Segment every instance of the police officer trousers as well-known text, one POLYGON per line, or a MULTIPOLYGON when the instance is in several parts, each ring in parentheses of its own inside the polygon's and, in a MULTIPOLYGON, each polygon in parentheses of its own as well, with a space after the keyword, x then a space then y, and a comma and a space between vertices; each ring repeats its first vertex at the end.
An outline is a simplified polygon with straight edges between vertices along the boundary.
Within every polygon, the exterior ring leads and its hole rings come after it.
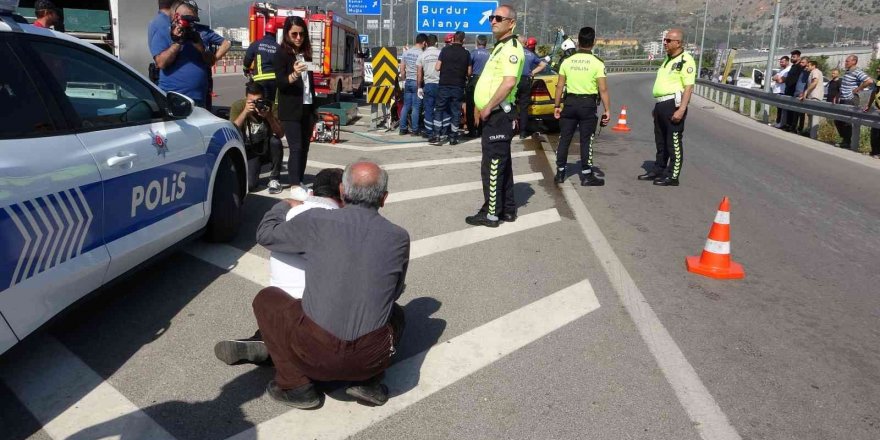
POLYGON ((576 129, 579 129, 582 172, 586 174, 592 172, 592 146, 598 121, 596 95, 590 95, 576 96, 568 95, 564 102, 564 107, 561 114, 560 125, 561 130, 556 162, 557 168, 562 169, 566 167, 570 144, 576 129))
POLYGON ((687 109, 681 121, 673 123, 671 119, 676 109, 674 100, 670 99, 656 104, 653 112, 656 149, 656 158, 653 170, 659 174, 664 173, 673 179, 678 179, 681 170, 683 159, 683 147, 682 140, 685 120, 687 115, 687 109))
POLYGON ((481 173, 484 198, 484 203, 480 211, 493 220, 498 218, 503 214, 516 214, 516 208, 513 189, 513 176, 511 158, 511 142, 514 136, 513 125, 513 115, 504 112, 499 109, 493 112, 488 119, 482 122, 482 150, 481 173))

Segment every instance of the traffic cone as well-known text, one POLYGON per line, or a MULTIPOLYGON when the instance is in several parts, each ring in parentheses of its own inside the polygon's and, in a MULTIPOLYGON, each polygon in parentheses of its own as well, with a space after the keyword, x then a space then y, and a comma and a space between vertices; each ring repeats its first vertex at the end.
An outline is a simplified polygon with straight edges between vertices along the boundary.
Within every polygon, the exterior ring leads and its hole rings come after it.
POLYGON ((701 256, 686 256, 686 264, 688 271, 716 279, 739 279, 744 278, 745 274, 741 265, 731 260, 730 253, 730 225, 729 200, 726 196, 722 199, 701 256))
POLYGON ((632 130, 627 126, 627 120, 626 115, 627 107, 623 106, 619 116, 618 123, 611 129, 614 131, 628 132, 632 130))

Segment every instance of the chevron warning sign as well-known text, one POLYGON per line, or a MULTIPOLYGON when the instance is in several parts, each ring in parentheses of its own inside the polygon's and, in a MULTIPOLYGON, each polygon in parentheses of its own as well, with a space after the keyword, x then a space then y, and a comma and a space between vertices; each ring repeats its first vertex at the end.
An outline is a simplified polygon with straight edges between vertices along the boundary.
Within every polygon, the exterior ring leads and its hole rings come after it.
POLYGON ((393 95, 394 87, 369 87, 367 95, 367 102, 371 104, 389 104, 393 95))
POLYGON ((383 47, 376 51, 371 63, 373 74, 373 85, 377 87, 383 86, 390 87, 397 87, 399 66, 396 55, 397 51, 396 48, 383 47))

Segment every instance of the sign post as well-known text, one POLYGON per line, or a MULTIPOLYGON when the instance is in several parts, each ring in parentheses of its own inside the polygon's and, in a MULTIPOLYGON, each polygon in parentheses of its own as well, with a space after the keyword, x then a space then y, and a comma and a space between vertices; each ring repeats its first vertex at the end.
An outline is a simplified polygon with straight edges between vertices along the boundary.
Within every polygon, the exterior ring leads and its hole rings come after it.
POLYGON ((475 1, 449 0, 417 0, 416 33, 445 33, 457 31, 462 31, 468 34, 492 34, 490 17, 498 6, 498 1, 485 1, 481 0, 475 1))

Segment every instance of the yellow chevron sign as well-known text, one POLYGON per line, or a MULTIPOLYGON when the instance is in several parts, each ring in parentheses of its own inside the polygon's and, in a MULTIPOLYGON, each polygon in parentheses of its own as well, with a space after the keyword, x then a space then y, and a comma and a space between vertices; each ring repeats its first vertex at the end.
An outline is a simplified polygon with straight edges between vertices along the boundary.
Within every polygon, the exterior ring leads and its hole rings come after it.
POLYGON ((394 87, 369 87, 367 95, 367 102, 373 104, 389 104, 393 95, 394 87))
POLYGON ((396 48, 390 48, 382 47, 375 55, 372 60, 373 80, 373 84, 378 87, 386 86, 391 87, 397 86, 399 65, 396 55, 396 48))

